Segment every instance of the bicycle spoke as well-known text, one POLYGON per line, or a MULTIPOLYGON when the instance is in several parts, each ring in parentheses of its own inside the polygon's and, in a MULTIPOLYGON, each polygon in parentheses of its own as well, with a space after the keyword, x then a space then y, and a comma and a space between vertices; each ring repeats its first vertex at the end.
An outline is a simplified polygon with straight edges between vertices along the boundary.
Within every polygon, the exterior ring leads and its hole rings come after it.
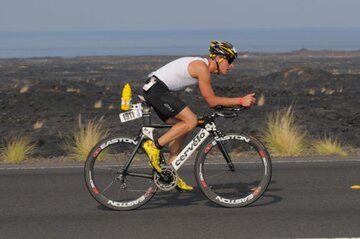
POLYGON ((108 190, 111 186, 112 185, 114 184, 116 180, 113 180, 111 183, 102 190, 103 192, 103 193, 107 191, 107 188, 108 190))
MULTIPOLYGON (((212 147, 203 147, 200 152, 200 156, 197 158, 196 167, 196 178, 199 183, 201 191, 212 201, 222 206, 231 207, 236 207, 248 205, 258 199, 265 190, 270 181, 271 172, 266 174, 264 169, 269 170, 271 166, 271 161, 267 158, 263 159, 257 150, 262 150, 262 154, 266 151, 260 143, 257 143, 255 139, 243 136, 228 136, 222 138, 224 147, 220 149, 216 146, 212 147), (234 166, 234 171, 229 170, 228 164, 225 161, 225 159, 221 159, 221 163, 214 163, 225 155, 230 155, 234 166), (263 160, 266 160, 267 167, 266 169, 263 160), (209 156, 209 160, 205 159, 209 156)), ((210 139, 205 145, 216 145, 214 139, 210 139)))
POLYGON ((118 136, 117 138, 104 140, 98 143, 93 150, 86 162, 85 169, 85 176, 88 188, 93 197, 100 203, 107 207, 117 210, 127 210, 139 207, 147 202, 156 192, 157 188, 153 180, 153 169, 149 167, 148 159, 143 152, 139 153, 143 149, 139 149, 139 143, 137 146, 132 139, 126 139, 122 140, 118 136))

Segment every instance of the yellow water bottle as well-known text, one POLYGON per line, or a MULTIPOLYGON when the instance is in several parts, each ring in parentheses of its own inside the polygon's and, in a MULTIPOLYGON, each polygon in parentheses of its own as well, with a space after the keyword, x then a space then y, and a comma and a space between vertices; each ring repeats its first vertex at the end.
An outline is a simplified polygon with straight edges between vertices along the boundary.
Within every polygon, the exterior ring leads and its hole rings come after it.
POLYGON ((126 83, 122 91, 121 105, 121 109, 125 111, 130 110, 131 104, 132 95, 132 91, 130 85, 127 83, 126 83))

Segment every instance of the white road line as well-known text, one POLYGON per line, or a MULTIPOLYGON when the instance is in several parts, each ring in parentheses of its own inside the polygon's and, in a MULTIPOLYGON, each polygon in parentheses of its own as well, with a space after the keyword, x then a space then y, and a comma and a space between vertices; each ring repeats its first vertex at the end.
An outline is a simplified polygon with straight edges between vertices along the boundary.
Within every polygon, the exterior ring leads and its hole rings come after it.
POLYGON ((289 159, 290 160, 273 160, 272 162, 273 164, 280 163, 305 163, 309 162, 310 163, 314 162, 318 163, 327 162, 360 162, 360 159, 297 159, 293 160, 289 159))
POLYGON ((360 237, 336 237, 334 238, 295 238, 298 239, 360 239, 360 237))
MULTIPOLYGON (((289 159, 289 160, 276 159, 272 161, 272 164, 276 164, 295 163, 322 163, 337 162, 341 163, 342 162, 360 162, 360 159, 353 158, 355 159, 297 159, 293 160, 289 159)), ((34 170, 55 169, 80 169, 85 167, 82 165, 75 165, 55 166, 27 166, 27 165, 16 167, 17 166, 8 165, 10 166, 6 166, 0 167, 0 171, 3 170, 34 170)), ((194 163, 189 162, 187 165, 193 165, 194 163)))
POLYGON ((0 167, 0 170, 34 170, 51 169, 69 169, 84 168, 84 166, 23 166, 19 167, 0 167))

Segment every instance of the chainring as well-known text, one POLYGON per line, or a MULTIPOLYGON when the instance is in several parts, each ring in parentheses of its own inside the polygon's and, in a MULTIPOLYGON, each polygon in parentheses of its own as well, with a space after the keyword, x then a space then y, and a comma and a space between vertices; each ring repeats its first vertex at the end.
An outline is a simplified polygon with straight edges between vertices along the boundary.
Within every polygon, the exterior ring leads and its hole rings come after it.
POLYGON ((154 181, 156 185, 160 190, 165 191, 170 191, 175 188, 177 184, 177 180, 178 176, 177 171, 171 166, 162 166, 161 169, 162 169, 161 173, 156 173, 154 176, 154 181))

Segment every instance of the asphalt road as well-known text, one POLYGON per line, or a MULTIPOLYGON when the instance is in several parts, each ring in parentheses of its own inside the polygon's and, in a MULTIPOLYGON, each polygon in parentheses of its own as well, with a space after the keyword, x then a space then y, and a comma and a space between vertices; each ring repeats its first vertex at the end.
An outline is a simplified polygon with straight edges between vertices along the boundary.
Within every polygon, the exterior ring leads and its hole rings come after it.
MULTIPOLYGON (((275 161, 273 165, 273 178, 266 194, 254 204, 245 208, 235 209, 221 208, 209 202, 196 187, 192 193, 182 193, 175 192, 158 194, 145 206, 134 211, 121 212, 108 210, 98 205, 86 190, 80 165, 61 168, 0 168, 0 238, 139 238, 313 238, 360 237, 360 189, 351 189, 355 185, 360 185, 360 159, 338 160, 329 160, 316 161, 299 160, 299 162, 275 161)), ((186 165, 181 174, 184 179, 194 182, 192 167, 186 165)))

